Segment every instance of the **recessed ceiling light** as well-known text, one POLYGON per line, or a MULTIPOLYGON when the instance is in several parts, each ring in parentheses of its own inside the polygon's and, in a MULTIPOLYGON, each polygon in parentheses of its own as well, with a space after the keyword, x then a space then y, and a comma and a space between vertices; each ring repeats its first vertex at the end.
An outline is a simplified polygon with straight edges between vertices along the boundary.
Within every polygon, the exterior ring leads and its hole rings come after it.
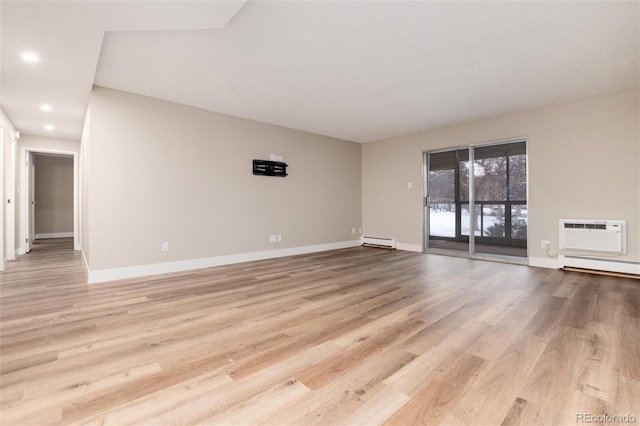
POLYGON ((46 130, 50 131, 54 129, 54 126, 53 126, 49 124, 48 124, 44 126, 45 130, 46 130))
POLYGON ((28 62, 38 62, 39 59, 37 55, 31 52, 24 52, 22 55, 22 59, 28 62))
POLYGON ((48 104, 42 104, 41 106, 41 110, 46 111, 50 111, 52 110, 52 106, 48 104))

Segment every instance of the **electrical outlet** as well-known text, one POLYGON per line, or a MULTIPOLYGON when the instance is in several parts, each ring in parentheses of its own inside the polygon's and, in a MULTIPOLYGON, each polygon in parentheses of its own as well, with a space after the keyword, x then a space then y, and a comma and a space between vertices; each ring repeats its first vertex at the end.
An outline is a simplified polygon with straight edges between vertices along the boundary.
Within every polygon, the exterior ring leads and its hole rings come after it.
POLYGON ((169 250, 169 243, 167 242, 162 242, 161 248, 162 252, 168 252, 169 250))
POLYGON ((269 236, 269 241, 270 243, 274 243, 277 242, 277 236, 274 234, 269 236))
POLYGON ((541 248, 546 249, 550 248, 550 241, 546 240, 542 240, 541 243, 541 248))
POLYGON ((407 184, 407 188, 410 189, 412 189, 412 182, 408 182, 407 184))
POLYGON ((277 234, 277 242, 281 242, 282 240, 282 236, 281 234, 277 234))

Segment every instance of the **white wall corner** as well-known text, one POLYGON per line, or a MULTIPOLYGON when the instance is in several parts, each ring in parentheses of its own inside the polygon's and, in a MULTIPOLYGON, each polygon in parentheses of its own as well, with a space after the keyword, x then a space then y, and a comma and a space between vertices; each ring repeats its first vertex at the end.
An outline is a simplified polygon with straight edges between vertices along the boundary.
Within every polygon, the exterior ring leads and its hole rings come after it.
POLYGON ((558 269, 560 268, 558 260, 555 258, 546 258, 532 257, 527 258, 529 262, 529 266, 536 267, 548 268, 553 269, 558 269))
POLYGON ((422 246, 418 245, 401 243, 397 242, 399 243, 396 243, 396 249, 406 251, 421 253, 423 252, 423 250, 422 246))
POLYGON ((88 278, 88 283, 92 281, 89 278, 91 276, 91 272, 87 261, 85 255, 84 251, 81 251, 81 256, 84 268, 88 278))
POLYGON ((193 270, 239 263, 305 254, 360 246, 360 240, 353 240, 317 245, 296 247, 284 249, 245 253, 181 261, 125 267, 91 271, 88 266, 83 252, 83 259, 87 273, 89 283, 94 283, 177 272, 193 270))

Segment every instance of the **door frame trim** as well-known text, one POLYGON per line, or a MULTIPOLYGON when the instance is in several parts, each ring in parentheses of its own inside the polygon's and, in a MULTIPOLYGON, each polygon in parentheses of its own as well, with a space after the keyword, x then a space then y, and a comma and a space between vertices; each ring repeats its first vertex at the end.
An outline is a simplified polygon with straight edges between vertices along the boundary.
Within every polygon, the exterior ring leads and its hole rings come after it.
POLYGON ((30 153, 37 154, 52 154, 68 156, 73 158, 73 213, 74 229, 73 233, 74 239, 74 250, 79 251, 81 248, 79 222, 79 171, 78 152, 61 150, 36 148, 26 147, 22 147, 20 161, 22 192, 22 217, 20 234, 21 238, 19 253, 22 255, 26 253, 26 240, 29 234, 30 220, 30 213, 28 192, 30 184, 29 173, 27 166, 27 157, 30 153))
MULTIPOLYGON (((469 211, 470 217, 474 217, 475 210, 474 175, 474 149, 486 146, 497 145, 520 142, 525 142, 526 150, 526 178, 527 182, 526 199, 527 208, 529 211, 529 143, 527 135, 494 140, 423 151, 423 236, 423 252, 428 253, 450 255, 460 257, 465 257, 473 259, 490 260, 501 262, 523 264, 528 264, 528 249, 526 257, 506 256, 475 252, 475 223, 470 219, 469 246, 468 251, 459 251, 429 248, 430 213, 428 196, 429 160, 429 154, 433 154, 458 150, 465 149, 469 150, 469 211)), ((527 235, 527 249, 529 245, 529 235, 527 235)))
POLYGON ((0 197, 1 201, 0 212, 0 271, 4 271, 5 261, 5 229, 6 225, 5 220, 5 207, 6 203, 5 196, 5 176, 4 176, 6 168, 5 159, 5 134, 4 127, 0 126, 0 163, 1 167, 0 172, 0 197))
POLYGON ((16 171, 16 148, 18 144, 15 138, 12 138, 10 134, 4 131, 4 167, 5 165, 4 191, 3 205, 4 213, 4 239, 5 249, 4 256, 7 261, 15 260, 16 254, 16 248, 15 239, 16 229, 15 225, 16 217, 16 179, 15 175, 16 171), (11 203, 7 202, 11 199, 11 203))

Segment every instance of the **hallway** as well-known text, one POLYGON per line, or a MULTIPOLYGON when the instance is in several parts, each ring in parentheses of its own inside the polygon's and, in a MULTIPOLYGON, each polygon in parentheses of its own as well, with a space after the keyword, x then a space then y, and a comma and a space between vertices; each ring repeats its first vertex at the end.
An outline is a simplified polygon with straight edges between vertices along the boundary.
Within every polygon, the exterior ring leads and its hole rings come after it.
POLYGON ((81 253, 73 250, 73 238, 58 238, 54 239, 44 239, 35 241, 31 252, 25 255, 19 256, 13 261, 5 262, 5 271, 0 272, 0 283, 2 283, 2 292, 0 296, 2 303, 2 320, 8 315, 9 306, 13 306, 8 301, 14 298, 30 298, 35 301, 47 295, 40 292, 61 285, 87 284, 86 274, 82 264, 81 253))

